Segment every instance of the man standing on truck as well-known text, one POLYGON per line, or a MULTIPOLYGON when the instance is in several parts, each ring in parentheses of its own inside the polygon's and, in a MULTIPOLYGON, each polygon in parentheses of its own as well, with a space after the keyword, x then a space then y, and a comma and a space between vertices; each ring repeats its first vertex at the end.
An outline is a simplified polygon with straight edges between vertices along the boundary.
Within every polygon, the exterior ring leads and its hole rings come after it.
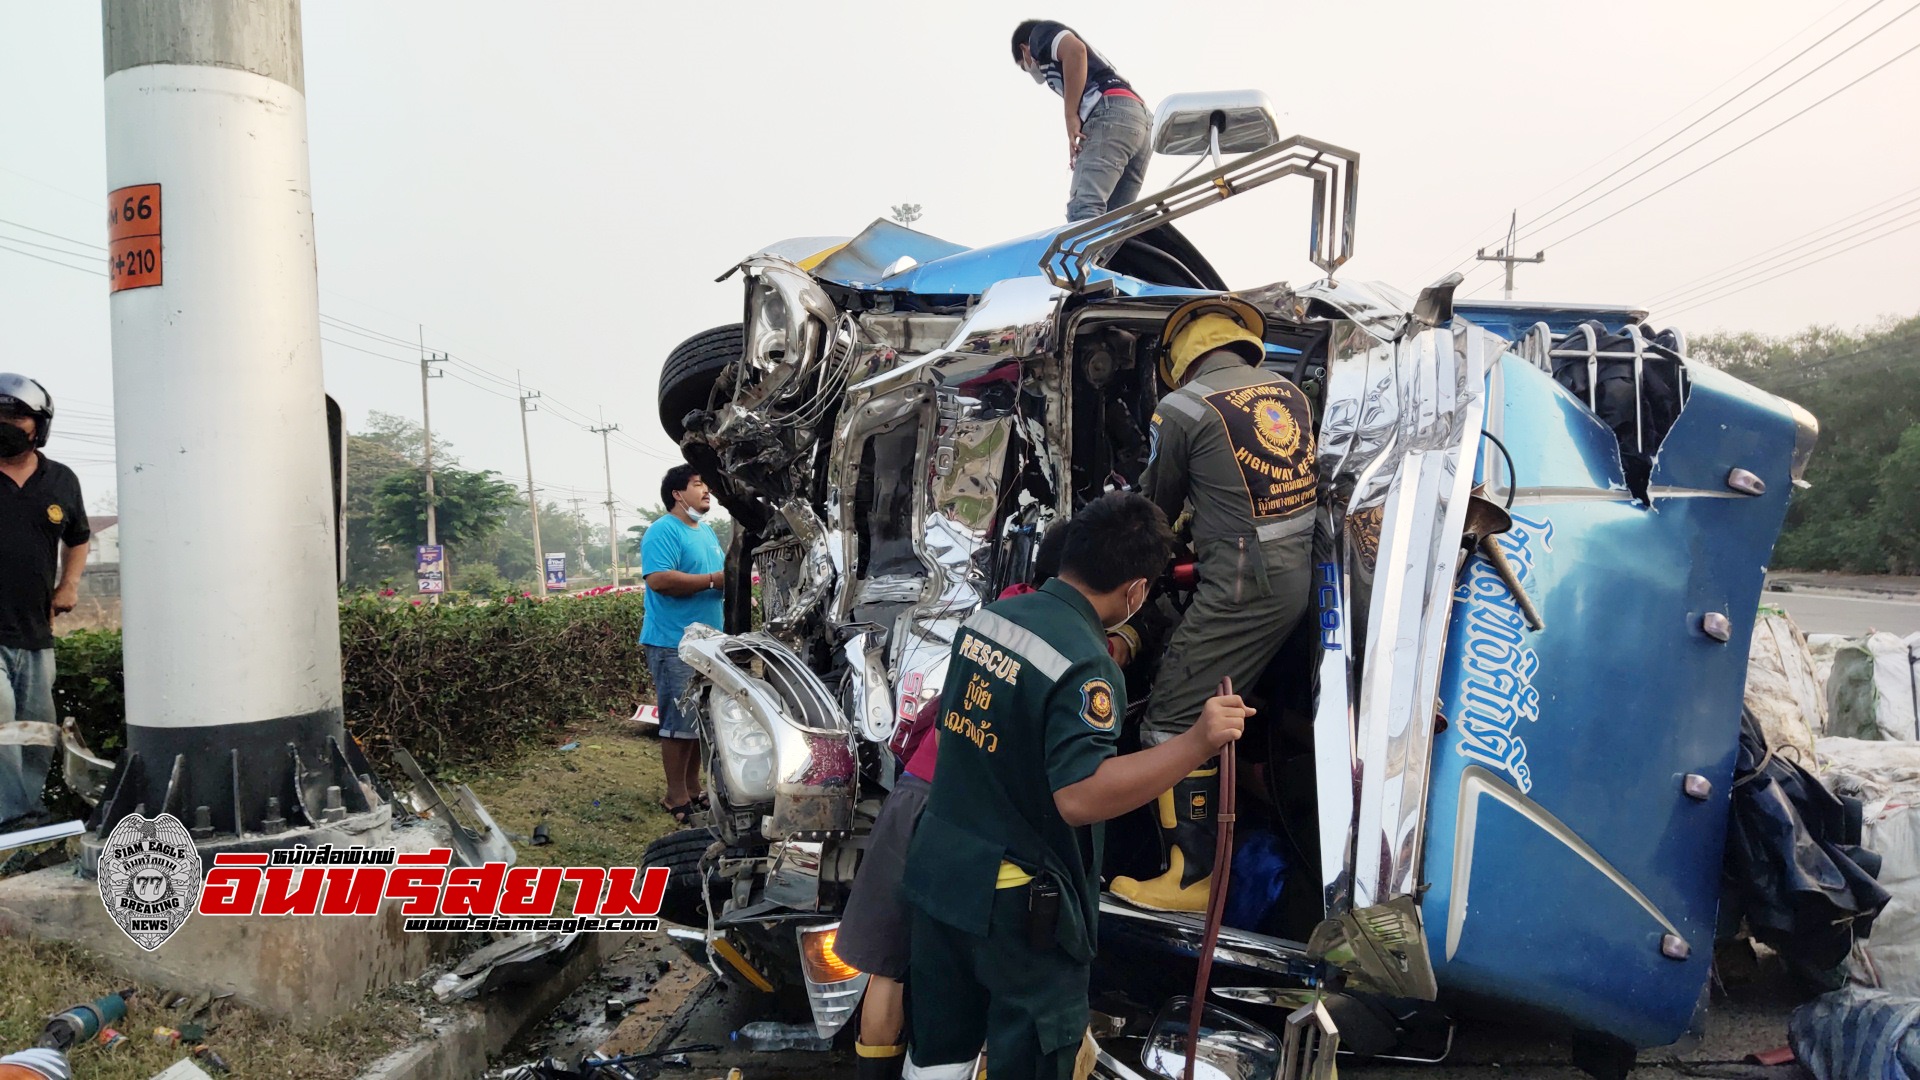
POLYGON ((1149 161, 1151 117, 1143 101, 1105 58, 1065 24, 1047 20, 1025 20, 1016 27, 1012 40, 1013 60, 1036 81, 1062 96, 1072 178, 1068 208, 1068 222, 1093 218, 1138 199, 1149 161))
POLYGON ((90 529, 78 480, 69 468, 45 456, 40 449, 47 444, 54 413, 53 401, 41 383, 21 375, 0 372, 0 724, 12 729, 0 752, 0 830, 24 828, 46 821, 43 792, 58 737, 53 691, 55 672, 53 619, 76 608, 80 580, 89 549, 90 529))
MULTIPOLYGON (((1150 460, 1141 482, 1143 492, 1173 519, 1189 503, 1201 584, 1159 667, 1141 734, 1143 746, 1179 737, 1224 676, 1250 690, 1305 612, 1311 593, 1311 557, 1317 484, 1311 407, 1302 391, 1289 380, 1263 369, 1265 319, 1254 306, 1231 296, 1200 297, 1177 308, 1162 329, 1162 378, 1177 389, 1161 399, 1152 420, 1150 460)), ((1156 802, 1167 870, 1146 882, 1120 876, 1111 884, 1115 894, 1139 906, 1165 911, 1204 912, 1207 908, 1215 842, 1218 771, 1210 762, 1161 794, 1156 802)))
POLYGON ((670 468, 661 482, 661 497, 670 513, 656 520, 644 533, 640 552, 645 586, 645 616, 640 641, 645 650, 660 717, 659 733, 667 789, 664 806, 679 825, 686 826, 702 801, 697 736, 693 718, 682 712, 680 699, 691 680, 692 669, 681 660, 677 649, 687 628, 696 622, 723 630, 724 553, 712 526, 701 521, 712 508, 712 494, 691 464, 670 468))
POLYGON ((1067 1076, 1087 1029, 1089 968, 1095 945, 1104 822, 1144 804, 1241 735, 1248 709, 1234 696, 1212 698, 1185 735, 1131 755, 1114 757, 1126 689, 1105 642, 1105 628, 1123 624, 1139 607, 1169 559, 1172 538, 1160 510, 1136 493, 1109 493, 1081 508, 1068 532, 1059 575, 1034 592, 995 602, 970 617, 955 638, 941 698, 937 777, 910 844, 900 891, 913 910, 910 940, 911 1036, 906 1077, 968 1080, 983 1043, 995 1077, 1067 1076))

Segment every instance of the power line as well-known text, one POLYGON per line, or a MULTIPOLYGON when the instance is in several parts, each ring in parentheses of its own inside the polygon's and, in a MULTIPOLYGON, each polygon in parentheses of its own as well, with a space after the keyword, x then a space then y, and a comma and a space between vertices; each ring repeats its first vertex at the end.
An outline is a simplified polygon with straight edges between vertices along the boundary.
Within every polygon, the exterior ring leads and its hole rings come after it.
POLYGON ((1861 237, 1866 232, 1920 214, 1920 207, 1890 216, 1885 215, 1849 226, 1839 232, 1852 234, 1832 236, 1813 244, 1807 244, 1768 259, 1738 275, 1721 275, 1716 283, 1700 285, 1680 292, 1661 301, 1665 305, 1683 305, 1710 293, 1780 268, 1784 264, 1861 237))
POLYGON ((12 244, 23 245, 77 259, 98 259, 104 256, 86 252, 78 252, 59 247, 35 242, 16 237, 0 234, 0 239, 12 244))
POLYGON ((72 265, 55 259, 14 248, 0 241, 0 249, 14 254, 59 266, 68 269, 91 274, 95 276, 106 277, 107 275, 104 271, 72 265))
POLYGON ((1664 318, 1671 318, 1682 313, 1736 294, 1807 268, 1920 225, 1920 218, 1879 235, 1861 240, 1839 250, 1793 267, 1789 267, 1767 277, 1693 302, 1666 314, 1664 318))
MULTIPOLYGON (((1916 43, 1804 108, 1728 150, 1597 220, 1563 237, 1543 243, 1542 247, 1551 247, 1568 242, 1671 188, 1788 124, 1889 66, 1920 50, 1920 43, 1916 43)), ((1474 288, 1468 295, 1476 294, 1491 285, 1491 280, 1474 288)))
POLYGON ((1739 273, 1753 263, 1768 261, 1770 256, 1810 238, 1833 231, 1854 219, 1866 215, 1881 216, 1910 203, 1920 200, 1920 187, 1915 187, 1774 246, 1657 294, 1647 302, 1650 307, 1666 302, 1675 297, 1692 291, 1695 286, 1739 273), (1888 202, 1896 202, 1894 207, 1885 207, 1888 202))
MULTIPOLYGON (((1793 121, 1884 69, 1916 51, 1920 51, 1920 42, 1906 49, 1802 109, 1728 150, 1620 208, 1590 224, 1557 240, 1550 242, 1547 246, 1564 243, 1584 233, 1665 191, 1744 148, 1793 121)), ((1920 3, 1902 13, 1901 17, 1920 8, 1920 3)), ((1678 152, 1652 167, 1656 168, 1672 159, 1678 152)), ((1638 179, 1651 173, 1651 167, 1634 178, 1638 179)), ((1622 184, 1606 194, 1611 194, 1626 185, 1622 184)), ((1568 215, 1564 215, 1549 225, 1565 219, 1568 215)), ((1592 206, 1597 199, 1589 202, 1587 206, 1592 206)), ((1541 230, 1549 226, 1543 225, 1541 230)))
MULTIPOLYGON (((1862 18, 1886 0, 1874 0, 1867 7, 1711 110, 1585 188, 1531 219, 1524 237, 1540 230, 1531 227, 1536 222, 1604 183, 1661 148, 1729 105, 1862 18)), ((1761 107, 1875 36, 1920 7, 1917 3, 1773 93, 1647 170, 1639 175, 1644 175, 1761 107)), ((1544 229, 1569 215, 1539 227, 1544 229)))
MULTIPOLYGON (((1790 42, 1804 34, 1847 5, 1852 0, 1841 1, 1789 36, 1777 45, 1682 107, 1618 146, 1589 165, 1548 189, 1541 195, 1520 205, 1528 205, 1576 181, 1579 177, 1600 167, 1605 161, 1622 152, 1717 93, 1750 71, 1764 63, 1767 58, 1787 47, 1790 42)), ((1771 72, 1727 100, 1731 102, 1775 72, 1771 72)), ((1459 270, 1473 260, 1470 255, 1453 265, 1449 273, 1459 270)), ((1431 270, 1445 263, 1447 258, 1452 258, 1451 252, 1448 256, 1432 264, 1422 279, 1431 276, 1431 270)), ((1475 245, 1470 241, 1455 251, 1472 249, 1475 245)), ((1865 10, 1869 10, 1883 0, 1874 0, 1874 4, 1865 10)))

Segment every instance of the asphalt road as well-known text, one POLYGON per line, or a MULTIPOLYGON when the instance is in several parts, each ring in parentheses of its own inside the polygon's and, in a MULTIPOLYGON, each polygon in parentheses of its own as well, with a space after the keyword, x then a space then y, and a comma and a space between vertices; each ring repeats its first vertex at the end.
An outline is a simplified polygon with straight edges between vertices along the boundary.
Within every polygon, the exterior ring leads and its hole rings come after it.
POLYGON ((1920 603, 1913 600, 1862 596, 1805 590, 1790 592, 1767 592, 1762 595, 1763 602, 1784 607, 1805 634, 1862 634, 1870 629, 1889 632, 1904 637, 1920 631, 1920 603))

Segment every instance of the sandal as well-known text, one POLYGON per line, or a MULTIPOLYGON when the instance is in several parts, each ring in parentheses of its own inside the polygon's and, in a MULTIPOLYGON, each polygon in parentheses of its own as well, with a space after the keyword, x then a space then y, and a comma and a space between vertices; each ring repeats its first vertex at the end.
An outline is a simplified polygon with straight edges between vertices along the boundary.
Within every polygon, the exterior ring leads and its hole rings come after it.
POLYGON ((661 806, 674 820, 679 826, 684 827, 689 826, 694 810, 694 805, 691 801, 677 805, 670 805, 662 801, 661 806))
POLYGON ((702 792, 692 797, 689 804, 698 812, 707 812, 711 810, 710 800, 706 793, 702 792))

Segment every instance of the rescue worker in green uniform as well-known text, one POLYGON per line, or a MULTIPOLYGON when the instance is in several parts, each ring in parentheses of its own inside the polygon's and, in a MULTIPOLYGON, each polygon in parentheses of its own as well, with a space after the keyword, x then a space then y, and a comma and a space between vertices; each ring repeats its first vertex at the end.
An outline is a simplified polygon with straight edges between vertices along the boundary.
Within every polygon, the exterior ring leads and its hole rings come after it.
MULTIPOLYGON (((1303 392, 1289 380, 1263 369, 1265 320, 1255 307, 1229 295, 1192 300, 1174 311, 1163 328, 1163 378, 1176 389, 1162 398, 1152 419, 1150 460, 1141 480, 1142 492, 1174 520, 1189 503, 1200 581, 1196 595, 1170 641, 1156 676, 1140 738, 1148 746, 1183 734, 1224 675, 1237 687, 1252 687, 1305 613, 1311 594, 1312 548, 1317 482, 1311 407, 1303 392)), ((1206 911, 1215 842, 1218 770, 1209 762, 1158 796, 1156 808, 1165 857, 1165 872, 1153 879, 1115 878, 1113 893, 1138 906, 1167 911, 1206 911)))
POLYGON ((1163 512, 1137 493, 1111 493, 1089 503, 1072 520, 1058 575, 1036 591, 993 603, 969 618, 955 639, 942 692, 937 775, 909 849, 900 895, 913 907, 909 964, 910 1046, 904 1077, 968 1080, 984 1043, 994 1080, 1069 1077, 1089 1020, 1088 979, 1095 941, 1104 822, 1143 805, 1241 735, 1248 710, 1237 697, 1214 697, 1185 735, 1132 755, 1113 756, 1126 701, 1119 669, 1107 652, 1105 628, 1119 625, 1137 611, 1170 557, 1172 539, 1163 512))

